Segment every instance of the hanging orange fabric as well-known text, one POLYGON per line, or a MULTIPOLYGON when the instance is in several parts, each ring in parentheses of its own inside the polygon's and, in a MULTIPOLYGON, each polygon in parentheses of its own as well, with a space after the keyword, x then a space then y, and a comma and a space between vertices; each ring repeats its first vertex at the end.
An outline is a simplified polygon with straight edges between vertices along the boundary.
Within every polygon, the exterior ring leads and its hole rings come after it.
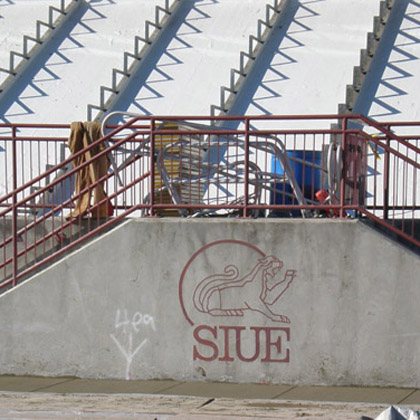
MULTIPOLYGON (((106 154, 76 172, 75 195, 76 195, 75 208, 66 218, 72 218, 85 215, 89 210, 93 218, 105 218, 112 214, 112 207, 107 199, 97 207, 94 206, 107 197, 104 187, 104 180, 91 188, 88 187, 94 184, 107 173, 110 163, 106 154), (92 192, 93 190, 93 208, 89 208, 92 192), (85 188, 89 188, 85 193, 80 194, 85 188)), ((72 122, 70 136, 68 140, 68 144, 72 155, 86 148, 101 137, 101 127, 99 123, 91 122, 72 122)), ((97 154, 105 149, 104 143, 100 143, 79 156, 73 160, 73 166, 77 167, 90 160, 97 154)))

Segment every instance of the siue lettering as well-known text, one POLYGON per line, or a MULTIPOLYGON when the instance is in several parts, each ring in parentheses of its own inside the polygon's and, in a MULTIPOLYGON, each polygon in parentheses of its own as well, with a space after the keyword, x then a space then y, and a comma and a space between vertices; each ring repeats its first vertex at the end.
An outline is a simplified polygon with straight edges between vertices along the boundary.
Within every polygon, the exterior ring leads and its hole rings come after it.
POLYGON ((234 326, 215 326, 201 325, 194 329, 193 336, 195 343, 193 347, 193 360, 212 361, 216 360, 221 361, 232 362, 236 361, 249 362, 259 361, 267 363, 273 362, 288 363, 290 359, 290 351, 289 347, 290 339, 290 328, 286 327, 256 327, 234 326), (245 342, 248 348, 245 351, 245 342))

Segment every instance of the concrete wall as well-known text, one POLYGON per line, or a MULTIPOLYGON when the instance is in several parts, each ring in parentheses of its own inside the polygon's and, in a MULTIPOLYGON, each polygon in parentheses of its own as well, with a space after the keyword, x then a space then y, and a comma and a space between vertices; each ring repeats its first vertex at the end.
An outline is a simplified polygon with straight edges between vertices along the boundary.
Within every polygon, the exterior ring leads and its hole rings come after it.
POLYGON ((169 219, 147 220, 129 220, 0 298, 0 374, 73 375, 86 378, 171 378, 179 380, 211 380, 300 384, 350 384, 418 387, 420 366, 419 337, 420 259, 357 221, 313 220, 243 220, 227 219, 191 220, 169 219))

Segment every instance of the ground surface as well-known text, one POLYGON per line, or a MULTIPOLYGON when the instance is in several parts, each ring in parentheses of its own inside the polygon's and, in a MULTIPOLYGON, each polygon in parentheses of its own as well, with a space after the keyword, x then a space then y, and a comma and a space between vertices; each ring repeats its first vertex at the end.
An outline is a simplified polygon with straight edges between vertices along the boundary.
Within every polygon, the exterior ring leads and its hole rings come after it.
POLYGON ((287 420, 292 419, 315 420, 359 420, 362 415, 374 418, 391 405, 420 409, 420 390, 407 388, 301 386, 257 384, 243 384, 207 382, 182 382, 170 380, 127 381, 115 380, 93 380, 65 377, 25 377, 0 375, 0 420, 5 419, 83 419, 208 420, 231 420, 270 419, 287 420))
POLYGON ((201 397, 171 396, 163 396, 132 394, 67 394, 45 393, 6 393, 0 394, 0 419, 9 419, 123 419, 136 418, 140 419, 203 420, 209 419, 213 420, 276 419, 281 420, 291 419, 358 420, 362 415, 366 416, 375 417, 387 407, 386 405, 351 403, 336 403, 262 400, 243 400, 222 398, 212 399, 201 397))

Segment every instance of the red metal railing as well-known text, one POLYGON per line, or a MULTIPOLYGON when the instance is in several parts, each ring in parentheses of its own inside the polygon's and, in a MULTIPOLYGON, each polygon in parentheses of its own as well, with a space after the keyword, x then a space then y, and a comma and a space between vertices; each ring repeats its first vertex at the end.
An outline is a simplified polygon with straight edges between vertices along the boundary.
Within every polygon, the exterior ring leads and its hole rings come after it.
MULTIPOLYGON (((211 117, 136 117, 124 124, 108 127, 113 131, 72 157, 66 147, 69 125, 0 125, 1 192, 0 203, 0 289, 14 286, 22 279, 52 260, 126 217, 174 216, 195 217, 215 216, 262 217, 367 217, 415 245, 420 246, 416 228, 420 213, 420 171, 418 138, 415 134, 397 136, 390 130, 403 124, 377 124, 362 116, 340 115, 317 116, 211 117), (77 194, 73 190, 77 173, 90 166, 95 170, 95 163, 104 155, 111 157, 111 169, 77 194), (99 203, 90 204, 84 217, 69 217, 78 199, 85 193, 92 193, 102 184, 108 194, 99 203), (77 168, 71 162, 100 143, 107 147, 77 168), (107 217, 98 217, 101 204, 114 209, 107 217)), ((407 123, 404 127, 416 127, 415 123, 407 123)))
POLYGON ((420 247, 420 136, 412 133, 413 128, 419 130, 419 123, 390 123, 383 125, 383 130, 372 136, 369 141, 371 153, 368 157, 370 173, 367 174, 367 181, 366 204, 360 209, 362 213, 388 230, 394 232, 397 236, 418 247, 420 247), (404 135, 396 136, 390 130, 404 128, 404 135))

